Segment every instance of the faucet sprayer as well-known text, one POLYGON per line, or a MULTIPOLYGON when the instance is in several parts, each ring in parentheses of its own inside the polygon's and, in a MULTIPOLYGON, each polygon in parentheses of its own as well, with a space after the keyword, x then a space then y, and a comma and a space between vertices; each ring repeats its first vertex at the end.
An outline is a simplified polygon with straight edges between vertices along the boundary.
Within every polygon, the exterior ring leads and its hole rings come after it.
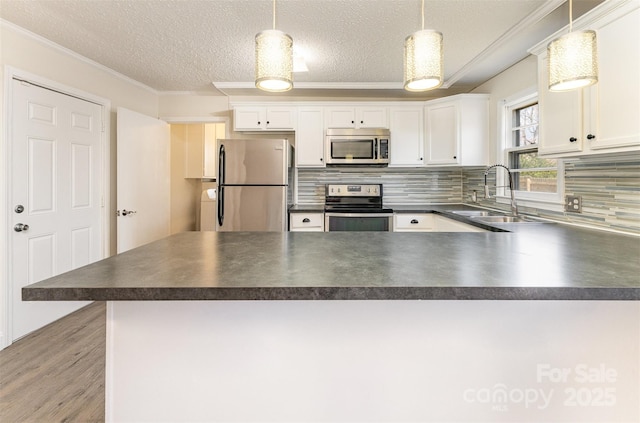
MULTIPOLYGON (((494 168, 500 167, 506 170, 508 174, 509 183, 508 188, 510 189, 511 205, 511 211, 514 216, 517 216, 518 214, 517 206, 514 193, 514 187, 512 174, 508 167, 501 164, 497 164, 490 166, 485 170, 484 175, 484 190, 485 198, 490 198, 489 185, 488 187, 487 176, 491 169, 494 168)), ((498 186, 495 187, 498 188, 498 186)))

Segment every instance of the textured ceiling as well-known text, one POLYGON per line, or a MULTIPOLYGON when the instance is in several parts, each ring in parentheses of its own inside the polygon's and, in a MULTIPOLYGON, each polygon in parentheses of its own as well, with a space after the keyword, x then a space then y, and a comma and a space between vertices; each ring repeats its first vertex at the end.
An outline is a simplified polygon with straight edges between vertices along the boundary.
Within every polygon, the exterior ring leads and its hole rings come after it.
MULTIPOLYGON (((131 0, 123 1, 51 0, 0 0, 0 17, 142 83, 158 91, 188 91, 220 93, 212 83, 231 94, 257 94, 258 90, 243 87, 242 82, 251 87, 254 76, 254 37, 257 32, 272 28, 272 2, 268 0, 131 0)), ((334 94, 354 92, 348 85, 386 89, 397 96, 416 96, 401 90, 404 38, 421 28, 420 0, 279 0, 276 4, 276 28, 293 36, 295 49, 305 56, 309 72, 295 74, 296 91, 309 93, 313 90, 298 90, 300 86, 335 88, 324 92, 334 94)), ((568 23, 568 6, 559 0, 426 0, 425 5, 425 28, 438 30, 444 34, 445 86, 437 96, 469 91, 525 57, 527 48, 564 26, 568 23)), ((574 19, 601 2, 603 0, 574 0, 574 19)))

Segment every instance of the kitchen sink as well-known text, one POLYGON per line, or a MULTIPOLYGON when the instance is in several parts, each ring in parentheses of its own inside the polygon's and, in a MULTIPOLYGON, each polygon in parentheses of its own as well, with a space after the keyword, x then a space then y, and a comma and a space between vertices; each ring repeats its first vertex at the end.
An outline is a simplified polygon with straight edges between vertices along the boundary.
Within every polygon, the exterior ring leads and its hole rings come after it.
POLYGON ((515 216, 502 216, 495 215, 491 216, 472 216, 473 219, 484 222, 489 223, 532 223, 536 222, 523 217, 515 216))
POLYGON ((450 213, 462 216, 473 221, 481 222, 489 224, 511 223, 515 224, 526 223, 550 223, 542 220, 531 218, 527 216, 517 216, 504 214, 499 211, 487 210, 450 210, 450 213))
POLYGON ((473 217, 495 216, 495 213, 490 211, 468 210, 460 210, 458 211, 456 210, 451 212, 462 216, 473 217))

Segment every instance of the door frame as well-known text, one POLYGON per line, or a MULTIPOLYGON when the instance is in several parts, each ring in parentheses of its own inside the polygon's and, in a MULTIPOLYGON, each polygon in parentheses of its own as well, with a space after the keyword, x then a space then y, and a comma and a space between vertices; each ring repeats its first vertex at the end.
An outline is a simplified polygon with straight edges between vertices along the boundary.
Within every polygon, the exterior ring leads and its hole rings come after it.
POLYGON ((4 69, 4 86, 3 115, 4 129, 0 135, 0 174, 4 183, 0 184, 0 240, 0 272, 0 350, 12 344, 12 325, 10 320, 12 316, 12 284, 10 280, 12 272, 12 255, 10 237, 10 198, 12 182, 11 177, 11 155, 10 136, 13 130, 13 118, 12 103, 13 95, 12 80, 15 78, 26 81, 35 85, 99 105, 102 109, 102 116, 101 146, 103 157, 101 173, 101 245, 101 258, 108 257, 110 250, 110 212, 111 207, 110 194, 110 175, 111 171, 110 144, 110 118, 111 104, 110 100, 5 64, 4 69))

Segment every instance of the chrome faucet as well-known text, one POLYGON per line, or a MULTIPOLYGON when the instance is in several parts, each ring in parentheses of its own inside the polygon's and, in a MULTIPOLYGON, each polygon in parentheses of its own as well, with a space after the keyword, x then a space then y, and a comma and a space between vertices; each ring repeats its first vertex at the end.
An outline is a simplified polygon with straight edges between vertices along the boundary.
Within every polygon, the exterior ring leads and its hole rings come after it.
MULTIPOLYGON (((518 211, 516 202, 514 192, 513 176, 508 167, 500 164, 495 164, 487 168, 484 173, 484 188, 485 198, 490 198, 489 187, 487 181, 487 176, 490 170, 493 168, 501 167, 507 171, 509 180, 509 184, 508 187, 510 191, 511 203, 511 212, 513 216, 518 216, 518 211)), ((497 185, 496 188, 500 188, 497 185)), ((506 187, 505 185, 500 187, 506 187)))

